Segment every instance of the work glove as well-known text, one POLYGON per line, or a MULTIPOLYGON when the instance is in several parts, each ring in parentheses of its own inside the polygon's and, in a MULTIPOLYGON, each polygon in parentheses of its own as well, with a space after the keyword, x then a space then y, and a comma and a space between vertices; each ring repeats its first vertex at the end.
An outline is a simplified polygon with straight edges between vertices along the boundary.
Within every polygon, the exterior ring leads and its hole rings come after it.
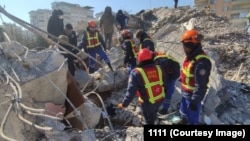
POLYGON ((117 107, 122 109, 123 108, 124 108, 122 103, 118 103, 117 107))
POLYGON ((198 109, 196 104, 192 103, 190 103, 188 107, 189 109, 193 111, 197 111, 198 109))

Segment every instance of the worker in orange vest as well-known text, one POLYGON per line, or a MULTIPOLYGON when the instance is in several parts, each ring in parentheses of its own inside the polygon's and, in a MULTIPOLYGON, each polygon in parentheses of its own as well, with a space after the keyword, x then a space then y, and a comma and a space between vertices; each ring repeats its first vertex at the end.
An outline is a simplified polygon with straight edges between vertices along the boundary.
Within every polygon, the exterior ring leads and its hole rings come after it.
POLYGON ((175 88, 175 84, 177 80, 180 76, 180 63, 174 58, 167 54, 162 52, 157 51, 155 52, 154 53, 154 60, 155 64, 160 65, 165 71, 168 75, 168 82, 167 91, 164 102, 163 103, 162 107, 160 107, 159 113, 160 115, 164 115, 170 112, 167 110, 169 109, 171 102, 172 96, 174 92, 175 88))
POLYGON ((89 73, 94 73, 96 70, 95 65, 95 61, 92 59, 93 58, 97 58, 96 57, 96 54, 98 54, 104 61, 109 67, 112 72, 113 70, 113 69, 110 62, 109 58, 107 57, 106 50, 106 45, 102 37, 98 31, 97 28, 96 22, 92 20, 91 19, 88 23, 87 31, 85 32, 84 32, 82 40, 79 46, 77 46, 81 49, 85 49, 83 50, 88 53, 92 58, 89 59, 89 73))
POLYGON ((138 52, 136 45, 133 39, 133 35, 131 31, 127 29, 121 31, 121 38, 122 38, 121 40, 122 44, 121 42, 121 47, 123 51, 125 56, 124 59, 124 66, 126 66, 129 72, 130 73, 136 66, 136 62, 137 64, 136 60, 138 52))
POLYGON ((199 124, 199 116, 201 109, 201 103, 204 98, 206 93, 208 89, 209 78, 211 70, 211 64, 210 59, 203 50, 201 42, 203 38, 203 34, 202 36, 198 31, 194 30, 189 30, 184 33, 184 34, 181 39, 181 41, 183 46, 184 52, 186 56, 182 65, 181 76, 181 81, 182 97, 180 105, 181 120, 178 124, 186 124, 195 125, 199 124))
POLYGON ((146 32, 141 29, 138 29, 135 34, 136 37, 140 42, 139 48, 141 49, 143 48, 147 48, 151 51, 154 52, 155 50, 155 45, 152 39, 146 32))
POLYGON ((146 122, 146 124, 151 124, 151 125, 155 124, 155 122, 156 116, 160 106, 161 106, 165 96, 167 82, 165 81, 166 75, 160 66, 154 64, 153 59, 153 54, 149 49, 145 48, 144 48, 139 51, 138 56, 138 65, 136 68, 131 71, 128 82, 127 91, 125 96, 122 102, 118 104, 118 107, 121 108, 127 107, 132 101, 136 95, 137 91, 141 92, 140 93, 141 103, 142 112, 146 122))

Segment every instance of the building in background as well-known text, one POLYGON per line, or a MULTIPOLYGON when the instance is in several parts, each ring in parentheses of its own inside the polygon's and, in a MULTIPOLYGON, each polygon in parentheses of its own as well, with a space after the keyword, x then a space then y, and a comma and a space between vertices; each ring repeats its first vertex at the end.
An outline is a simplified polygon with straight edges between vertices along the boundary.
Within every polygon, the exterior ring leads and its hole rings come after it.
POLYGON ((30 23, 35 26, 43 30, 47 31, 47 24, 48 20, 52 13, 52 10, 44 9, 39 9, 35 11, 31 11, 29 12, 30 18, 30 23))
POLYGON ((228 17, 229 20, 230 18, 230 22, 239 25, 246 25, 246 15, 249 13, 250 9, 250 0, 194 0, 195 6, 200 9, 204 9, 206 7, 210 7, 210 12, 215 13, 220 16, 224 16, 228 17))
POLYGON ((74 26, 78 23, 82 21, 87 21, 91 19, 94 19, 93 15, 94 15, 93 7, 88 6, 82 7, 78 4, 72 4, 64 2, 54 2, 50 5, 52 5, 52 9, 61 9, 63 11, 64 15, 64 24, 70 23, 74 26))

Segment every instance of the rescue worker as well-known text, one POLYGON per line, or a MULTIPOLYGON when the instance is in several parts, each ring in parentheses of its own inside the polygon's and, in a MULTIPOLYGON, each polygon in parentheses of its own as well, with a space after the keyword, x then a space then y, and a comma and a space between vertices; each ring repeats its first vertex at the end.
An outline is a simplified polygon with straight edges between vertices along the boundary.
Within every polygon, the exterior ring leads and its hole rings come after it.
POLYGON ((140 29, 138 30, 137 30, 135 34, 137 39, 140 41, 140 49, 145 48, 147 48, 153 52, 155 51, 155 48, 154 43, 150 36, 144 31, 140 29))
POLYGON ((154 64, 153 59, 153 54, 149 49, 145 48, 144 48, 139 51, 138 56, 138 66, 134 69, 131 72, 129 76, 128 85, 127 89, 126 94, 122 102, 118 104, 118 107, 121 108, 127 107, 129 105, 136 95, 137 91, 141 92, 140 93, 141 103, 142 112, 146 122, 146 124, 151 124, 151 125, 155 124, 156 115, 158 111, 160 106, 161 106, 165 96, 166 88, 165 74, 161 67, 157 65, 154 64))
POLYGON ((136 60, 138 51, 135 43, 133 39, 133 35, 131 31, 127 29, 121 31, 122 42, 121 47, 124 52, 125 57, 124 58, 124 66, 126 66, 129 72, 130 73, 136 66, 136 60))
POLYGON ((83 33, 83 35, 82 40, 78 47, 81 49, 84 49, 85 52, 89 54, 92 58, 89 58, 89 73, 94 73, 96 70, 95 65, 95 61, 93 58, 96 58, 96 54, 98 54, 104 61, 109 67, 111 70, 112 72, 113 70, 113 69, 111 65, 110 61, 105 52, 106 50, 106 45, 102 37, 98 31, 97 28, 96 22, 92 20, 91 19, 88 23, 87 31, 83 33), (103 46, 103 50, 102 48, 103 46))
POLYGON ((161 53, 163 52, 156 51, 155 53, 154 51, 154 61, 156 65, 160 65, 168 75, 168 82, 167 91, 162 107, 160 107, 159 114, 164 115, 168 113, 168 110, 170 106, 173 93, 174 93, 176 80, 179 79, 180 75, 180 64, 176 59, 165 53, 161 53))
POLYGON ((180 105, 181 122, 180 120, 179 124, 184 124, 195 125, 199 124, 199 116, 201 109, 201 103, 208 89, 209 78, 211 70, 211 63, 209 58, 203 50, 202 47, 201 40, 203 39, 203 35, 201 35, 198 31, 194 30, 189 30, 184 33, 184 34, 181 39, 184 51, 186 55, 186 56, 182 65, 181 76, 181 81, 182 97, 180 105))
POLYGON ((104 35, 106 45, 108 50, 112 49, 111 48, 112 42, 112 38, 114 31, 114 24, 117 28, 117 23, 115 17, 112 13, 112 8, 110 6, 106 6, 104 12, 105 13, 101 16, 100 21, 99 27, 100 31, 102 31, 104 35))

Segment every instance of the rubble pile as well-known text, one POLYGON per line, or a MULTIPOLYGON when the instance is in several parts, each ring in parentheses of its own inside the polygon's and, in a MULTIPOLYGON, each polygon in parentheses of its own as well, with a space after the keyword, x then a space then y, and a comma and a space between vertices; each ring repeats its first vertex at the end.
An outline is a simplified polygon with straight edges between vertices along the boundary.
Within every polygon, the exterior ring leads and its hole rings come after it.
MULTIPOLYGON (((133 31, 140 27, 146 30, 155 41, 156 49, 168 53, 181 63, 184 58, 184 54, 182 46, 180 42, 180 38, 187 29, 197 29, 205 37, 202 44, 206 53, 211 57, 212 69, 209 85, 209 89, 203 103, 203 109, 201 115, 201 120, 202 124, 234 124, 246 125, 250 124, 250 103, 248 99, 250 98, 250 75, 248 71, 250 68, 250 47, 249 43, 250 37, 246 32, 243 27, 238 27, 229 23, 227 19, 193 8, 187 6, 175 9, 161 8, 157 8, 150 10, 144 10, 134 15, 130 15, 130 19, 129 28, 133 31)), ((143 128, 144 120, 138 103, 136 98, 126 109, 119 109, 115 106, 123 99, 126 90, 128 75, 126 69, 122 67, 123 64, 122 51, 120 47, 114 46, 107 53, 116 72, 115 74, 108 69, 103 61, 100 69, 92 75, 82 70, 77 72, 75 78, 82 90, 84 97, 85 104, 81 105, 79 109, 90 128, 80 131, 70 130, 64 131, 65 125, 55 120, 49 120, 45 118, 27 118, 32 121, 36 121, 49 127, 53 127, 54 131, 36 132, 33 126, 29 126, 18 119, 15 112, 11 113, 6 123, 5 130, 8 136, 16 139, 41 140, 87 140, 91 141, 98 140, 110 140, 143 141, 143 128), (91 99, 90 94, 96 95, 97 99, 91 99), (105 97, 105 94, 109 94, 104 101, 99 97, 105 97)), ((12 97, 10 96, 17 93, 15 88, 21 82, 25 104, 38 109, 43 108, 46 102, 52 102, 55 104, 60 105, 64 103, 65 99, 60 93, 67 93, 67 88, 66 67, 61 67, 65 58, 53 50, 47 50, 41 51, 31 50, 27 51, 25 47, 15 42, 9 43, 4 42, 0 44, 1 50, 0 56, 1 64, 1 73, 0 82, 1 88, 1 103, 5 103, 12 98, 12 101, 18 102, 19 98, 12 97), (14 78, 18 83, 14 85, 8 76, 8 74, 14 78), (47 81, 52 80, 61 91, 58 91, 55 86, 47 81)), ((178 110, 178 106, 181 96, 181 91, 179 82, 177 82, 170 109, 173 112, 178 110)), ((3 121, 5 114, 8 109, 8 105, 3 104, 0 109, 0 120, 3 121)), ((166 125, 171 124, 167 119, 158 119, 157 123, 166 125)), ((72 113, 72 118, 78 113, 72 113)))

